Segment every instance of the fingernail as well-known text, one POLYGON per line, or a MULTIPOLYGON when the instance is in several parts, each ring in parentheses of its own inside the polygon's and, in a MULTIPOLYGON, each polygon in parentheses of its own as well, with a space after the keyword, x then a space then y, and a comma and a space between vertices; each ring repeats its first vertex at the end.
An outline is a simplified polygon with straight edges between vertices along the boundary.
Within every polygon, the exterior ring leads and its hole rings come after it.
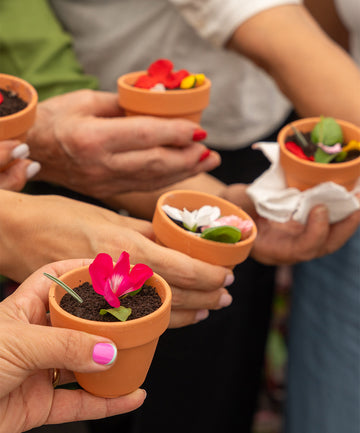
POLYGON ((94 346, 93 353, 93 360, 97 363, 103 365, 111 365, 114 361, 116 359, 117 353, 117 349, 113 344, 107 343, 99 343, 94 346))
POLYGON ((233 274, 227 274, 225 278, 224 285, 225 287, 229 286, 234 283, 235 278, 233 274))
POLYGON ((229 306, 232 302, 233 297, 229 294, 223 293, 225 294, 222 294, 219 300, 219 302, 218 304, 220 308, 229 306))
POLYGON ((322 205, 319 205, 315 210, 315 215, 316 219, 320 221, 325 220, 327 221, 328 219, 328 210, 326 206, 322 205))
POLYGON ((207 136, 207 132, 204 130, 202 129, 198 129, 194 131, 193 136, 193 141, 197 141, 204 140, 207 136))
POLYGON ((201 155, 199 159, 199 163, 200 162, 204 160, 209 156, 211 152, 210 149, 206 149, 201 155))
POLYGON ((27 158, 30 154, 29 146, 25 143, 22 143, 13 149, 11 154, 12 158, 17 159, 23 159, 27 158))
POLYGON ((198 310, 195 316, 195 322, 197 322, 201 321, 205 319, 209 316, 209 311, 205 309, 203 310, 198 310))
POLYGON ((39 162, 34 161, 27 166, 26 171, 26 175, 27 179, 29 179, 36 175, 40 170, 41 168, 41 166, 39 162))

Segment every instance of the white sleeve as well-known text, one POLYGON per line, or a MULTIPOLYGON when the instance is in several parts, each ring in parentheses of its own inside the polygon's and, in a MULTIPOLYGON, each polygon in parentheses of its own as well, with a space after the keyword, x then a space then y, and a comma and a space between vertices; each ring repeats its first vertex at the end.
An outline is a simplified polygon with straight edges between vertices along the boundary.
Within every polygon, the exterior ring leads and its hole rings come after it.
POLYGON ((224 45, 231 36, 238 26, 254 15, 264 10, 277 6, 288 4, 301 4, 303 0, 169 0, 178 10, 183 17, 197 32, 202 38, 207 40, 214 45, 220 47, 224 45))

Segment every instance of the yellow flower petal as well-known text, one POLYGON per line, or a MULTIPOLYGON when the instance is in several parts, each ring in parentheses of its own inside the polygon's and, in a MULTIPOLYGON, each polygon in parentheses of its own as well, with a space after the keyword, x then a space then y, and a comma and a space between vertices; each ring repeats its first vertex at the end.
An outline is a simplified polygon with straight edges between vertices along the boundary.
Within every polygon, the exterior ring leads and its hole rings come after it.
POLYGON ((190 75, 186 77, 181 81, 180 86, 181 89, 189 89, 195 87, 196 81, 196 79, 194 75, 190 75))
POLYGON ((355 140, 350 140, 348 144, 342 148, 342 151, 348 152, 352 150, 356 150, 360 151, 360 140, 359 142, 355 140))
POLYGON ((195 75, 196 81, 196 87, 200 86, 201 85, 205 82, 205 76, 202 72, 201 74, 197 74, 195 75))

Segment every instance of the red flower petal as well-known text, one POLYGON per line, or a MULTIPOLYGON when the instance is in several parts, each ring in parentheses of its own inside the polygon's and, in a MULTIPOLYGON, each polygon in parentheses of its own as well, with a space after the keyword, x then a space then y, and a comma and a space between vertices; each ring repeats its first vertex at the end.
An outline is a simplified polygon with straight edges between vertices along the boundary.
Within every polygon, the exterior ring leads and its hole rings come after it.
POLYGON ((178 72, 172 73, 167 76, 164 81, 164 84, 167 89, 174 89, 180 87, 180 82, 181 84, 182 79, 189 75, 188 71, 184 70, 179 70, 178 72))
POLYGON ((309 157, 303 152, 302 148, 295 143, 293 142, 286 142, 285 145, 286 149, 298 157, 305 160, 312 160, 313 162, 314 158, 313 157, 309 157))
POLYGON ((159 82, 155 77, 151 77, 148 75, 143 75, 139 76, 134 85, 134 87, 142 88, 145 89, 149 89, 153 87, 159 82))
POLYGON ((148 74, 153 77, 161 78, 165 78, 171 72, 173 68, 173 64, 170 60, 166 59, 158 59, 149 66, 148 70, 148 74))
POLYGON ((0 91, 0 105, 2 103, 4 99, 2 94, 0 91))

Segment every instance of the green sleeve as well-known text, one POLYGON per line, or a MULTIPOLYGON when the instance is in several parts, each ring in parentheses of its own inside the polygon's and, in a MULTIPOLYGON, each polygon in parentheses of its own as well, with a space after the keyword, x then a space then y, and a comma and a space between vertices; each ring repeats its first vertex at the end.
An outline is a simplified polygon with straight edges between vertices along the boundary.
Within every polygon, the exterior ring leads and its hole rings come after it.
POLYGON ((75 56, 70 35, 63 30, 46 0, 0 0, 0 72, 18 76, 30 82, 38 91, 40 100, 56 95, 83 88, 98 89, 98 83, 96 77, 85 75, 75 56))

